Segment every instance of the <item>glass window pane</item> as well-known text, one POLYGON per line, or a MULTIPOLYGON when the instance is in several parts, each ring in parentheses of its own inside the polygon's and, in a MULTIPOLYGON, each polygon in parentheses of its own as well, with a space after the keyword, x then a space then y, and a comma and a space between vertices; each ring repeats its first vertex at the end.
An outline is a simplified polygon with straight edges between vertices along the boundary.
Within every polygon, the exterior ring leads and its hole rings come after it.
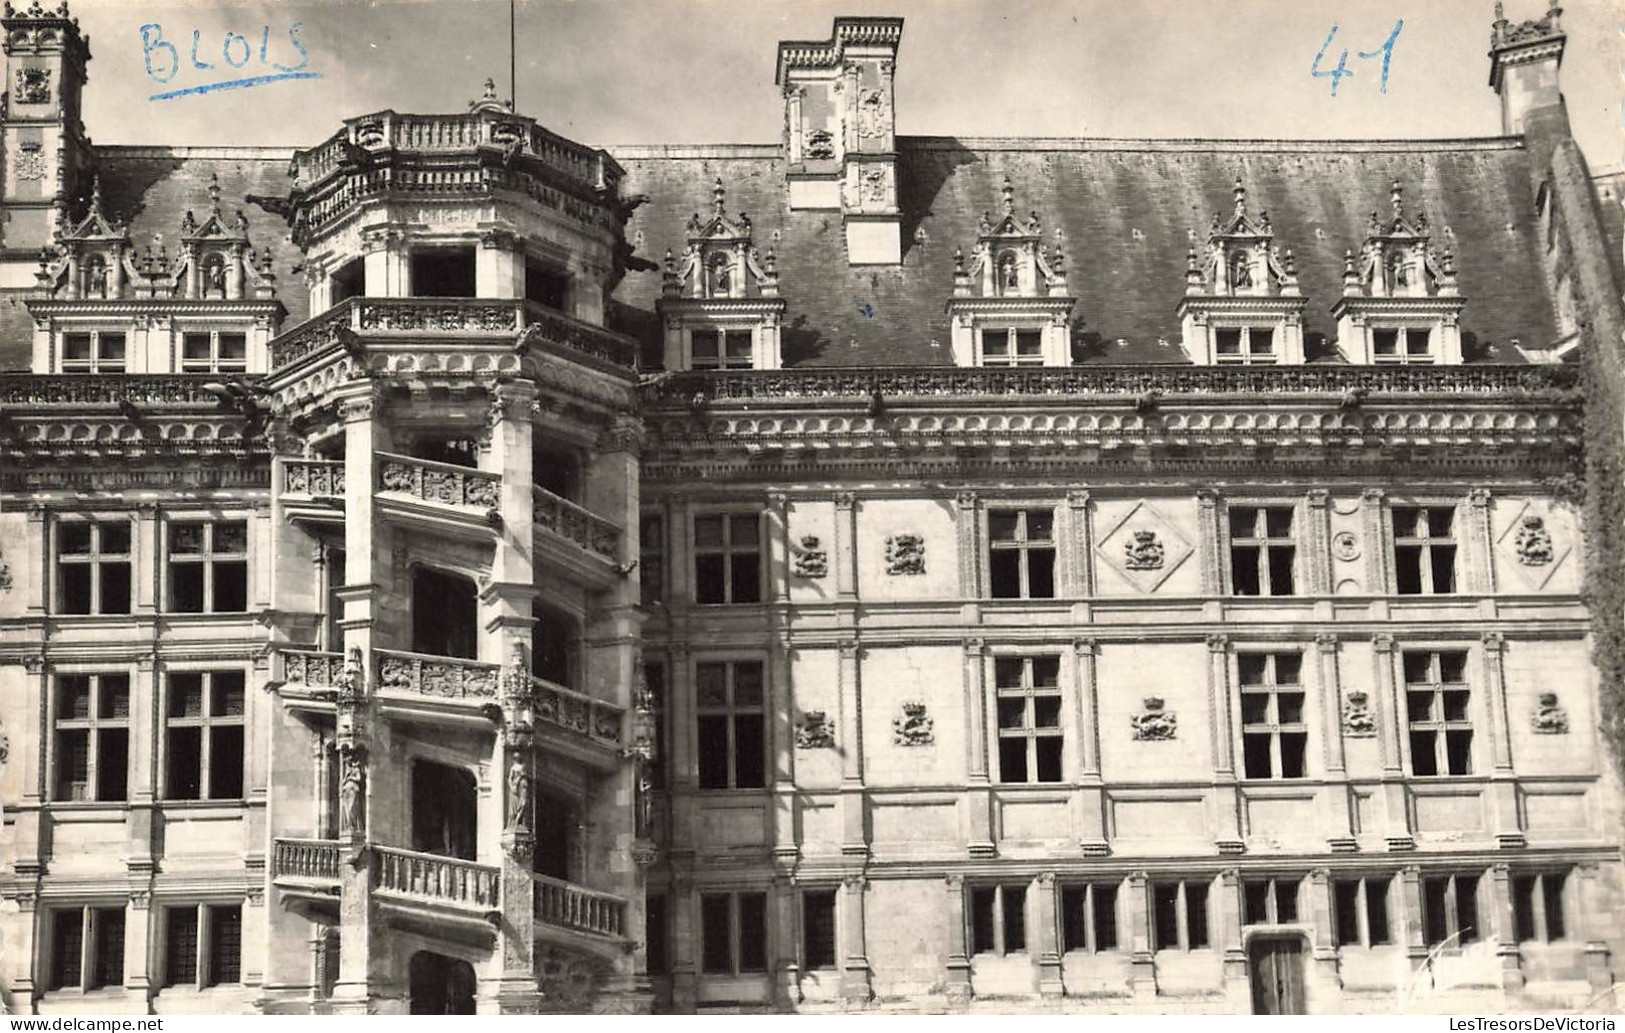
POLYGON ((759 714, 735 716, 735 788, 761 788, 765 786, 765 733, 763 717, 759 714))
POLYGON ((766 895, 761 893, 743 893, 738 895, 740 972, 766 972, 766 895))
POLYGON ((90 717, 91 705, 90 677, 82 675, 59 675, 59 688, 58 719, 83 719, 90 717))
POLYGON ((1037 781, 1043 783, 1057 783, 1062 781, 1062 738, 1058 736, 1048 736, 1037 739, 1036 744, 1037 770, 1037 781))
POLYGON ((756 514, 739 514, 730 517, 730 526, 731 544, 736 548, 743 546, 753 546, 759 543, 759 520, 756 514))
POLYGON ((213 525, 212 551, 216 553, 242 553, 247 551, 247 524, 243 522, 228 522, 213 525))
POLYGON ((106 674, 98 677, 98 718, 116 720, 128 718, 130 710, 129 676, 106 674))
POLYGON ((1060 728, 1061 699, 1057 697, 1039 697, 1034 699, 1034 727, 1041 728, 1060 728))
POLYGON ((1015 541, 1017 537, 1017 531, 1020 513, 1013 511, 989 511, 988 516, 990 538, 994 541, 1015 541))
POLYGON ((169 529, 169 549, 172 554, 197 554, 203 551, 204 525, 193 523, 172 523, 169 529))
POLYGON ((91 550, 92 525, 84 522, 65 522, 58 525, 58 549, 60 554, 69 555, 89 554, 91 550))
POLYGON ((1297 653, 1275 654, 1275 683, 1279 685, 1298 685, 1301 681, 1302 655, 1297 653))
POLYGON ((1022 686, 1025 672, 1025 663, 1021 658, 1007 657, 997 657, 994 662, 995 685, 999 688, 1014 688, 1022 686))
POLYGON ((188 333, 183 336, 182 353, 183 360, 190 361, 196 361, 200 360, 206 362, 211 358, 211 339, 208 333, 188 333))
POLYGON ((719 663, 701 663, 696 666, 697 700, 699 707, 722 707, 727 704, 726 681, 726 665, 719 663))
POLYGON ((709 547, 715 547, 723 545, 722 517, 715 515, 709 516, 698 516, 694 518, 694 538, 696 546, 709 547))
POLYGON ((1033 680, 1034 686, 1052 688, 1058 685, 1059 669, 1059 658, 1052 656, 1038 657, 1032 660, 1033 680))
POLYGON ((97 524, 98 540, 98 551, 104 555, 124 555, 130 552, 131 531, 129 523, 122 521, 97 524))

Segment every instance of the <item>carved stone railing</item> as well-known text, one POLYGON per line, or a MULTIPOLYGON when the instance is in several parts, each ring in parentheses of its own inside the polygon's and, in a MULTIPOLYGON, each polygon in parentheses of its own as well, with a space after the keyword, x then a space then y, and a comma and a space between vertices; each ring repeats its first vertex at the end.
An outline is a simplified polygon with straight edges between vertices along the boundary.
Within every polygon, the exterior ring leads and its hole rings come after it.
POLYGON ((601 744, 617 748, 621 745, 624 708, 616 704, 584 695, 542 679, 532 676, 531 680, 536 694, 535 713, 537 721, 566 729, 584 736, 601 744))
POLYGON ((271 866, 272 879, 294 879, 311 882, 338 882, 341 859, 340 844, 337 840, 282 838, 274 839, 271 866))
POLYGON ((303 686, 310 689, 336 689, 344 675, 345 658, 342 653, 300 648, 276 647, 273 653, 275 665, 273 675, 275 680, 290 686, 303 686))
POLYGON ((644 388, 646 402, 692 407, 698 397, 703 403, 848 400, 853 401, 962 398, 1056 397, 1060 396, 1136 398, 1153 391, 1165 396, 1207 396, 1321 394, 1342 396, 1352 391, 1371 395, 1438 396, 1522 396, 1534 400, 1558 401, 1579 385, 1575 368, 1555 365, 1370 366, 1341 365, 1238 367, 1100 365, 1059 368, 1003 369, 965 368, 814 368, 776 371, 726 371, 677 374, 644 388))
POLYGON ((325 460, 298 458, 281 458, 280 463, 282 472, 280 480, 282 494, 342 500, 345 493, 345 463, 341 460, 325 460))
POLYGON ((497 475, 461 466, 380 452, 376 454, 379 470, 378 490, 405 494, 423 501, 452 506, 476 509, 483 513, 495 509, 499 503, 501 477, 497 475))
POLYGON ((531 343, 558 349, 629 370, 637 368, 639 346, 634 339, 599 326, 576 319, 557 311, 532 303, 527 303, 525 311, 526 337, 531 343))
POLYGON ((357 316, 354 329, 361 332, 420 333, 438 334, 451 333, 510 334, 520 330, 521 305, 512 300, 444 298, 359 298, 352 301, 357 316))
POLYGON ((459 859, 390 847, 374 846, 376 886, 380 892, 432 903, 445 904, 485 912, 500 909, 501 872, 498 868, 459 859))
POLYGON ((501 672, 500 665, 464 659, 435 656, 394 650, 373 649, 377 662, 377 691, 453 700, 494 700, 498 692, 501 672))
POLYGON ((274 339, 270 344, 270 363, 273 370, 290 366, 315 354, 341 345, 353 319, 353 298, 341 303, 274 339))
POLYGON ((534 886, 535 915, 538 920, 547 924, 606 937, 624 938, 626 934, 628 902, 624 898, 584 888, 565 881, 533 873, 534 886))
MULTIPOLYGON (((118 375, 83 373, 39 374, 24 372, 0 372, 0 408, 11 411, 33 407, 65 406, 69 407, 104 406, 115 408, 125 401, 140 406, 162 405, 219 407, 219 398, 205 389, 205 385, 222 379, 215 374, 122 374, 118 375)), ((258 377, 241 377, 248 382, 258 377)))
POLYGON ((621 531, 617 526, 580 506, 538 486, 533 486, 533 518, 535 527, 568 539, 583 548, 612 562, 618 560, 621 531))

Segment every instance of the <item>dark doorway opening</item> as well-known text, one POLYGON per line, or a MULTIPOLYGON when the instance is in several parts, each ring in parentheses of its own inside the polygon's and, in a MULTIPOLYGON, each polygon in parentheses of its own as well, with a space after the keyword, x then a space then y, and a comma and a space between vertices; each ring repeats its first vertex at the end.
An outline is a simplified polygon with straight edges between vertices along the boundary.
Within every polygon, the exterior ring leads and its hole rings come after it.
POLYGON ((474 775, 465 769, 424 761, 416 761, 411 768, 412 849, 419 852, 455 857, 464 860, 474 860, 477 852, 477 787, 474 775))
POLYGON ((475 973, 472 966, 466 961, 426 951, 413 954, 409 966, 410 1015, 474 1014, 475 973))
POLYGON ((448 297, 471 298, 476 296, 475 253, 472 248, 456 247, 414 249, 410 256, 411 292, 413 297, 448 297))
POLYGON ((571 858, 581 817, 573 800, 557 794, 544 791, 536 795, 534 871, 540 874, 563 880, 571 879, 572 871, 571 858))
POLYGON ((412 577, 412 651, 423 654, 468 659, 476 658, 478 615, 477 587, 472 580, 421 566, 414 570, 412 577))

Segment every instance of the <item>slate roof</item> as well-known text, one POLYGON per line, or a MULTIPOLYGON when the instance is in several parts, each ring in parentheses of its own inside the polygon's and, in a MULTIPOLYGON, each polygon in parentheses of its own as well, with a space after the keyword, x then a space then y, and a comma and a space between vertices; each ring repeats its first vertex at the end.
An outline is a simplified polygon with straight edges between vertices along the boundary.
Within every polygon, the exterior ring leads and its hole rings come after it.
MULTIPOLYGON (((1466 306, 1461 323, 1468 361, 1522 362, 1511 341, 1538 347, 1556 338, 1554 307, 1541 270, 1533 172, 1520 139, 1334 142, 900 138, 898 186, 905 254, 901 267, 848 267, 839 212, 789 212, 785 167, 774 147, 607 148, 628 171, 623 190, 650 195, 627 226, 628 235, 643 234, 639 253, 651 258, 685 246, 684 224, 692 212, 707 210, 713 180, 722 177, 729 209, 750 214, 758 248, 776 247, 781 294, 789 301, 783 352, 786 366, 952 365, 945 303, 951 292, 954 248, 974 245, 981 212, 999 209, 1003 177, 1011 178, 1018 212, 1037 211, 1049 244, 1062 229, 1070 289, 1080 298, 1074 313, 1074 359, 1078 362, 1185 362, 1175 308, 1183 292, 1189 229, 1203 242, 1213 213, 1230 211, 1234 179, 1243 177, 1251 210, 1269 212, 1279 247, 1293 249, 1307 306, 1305 331, 1312 361, 1339 361, 1327 341, 1336 331, 1328 311, 1340 295, 1344 250, 1360 248, 1371 211, 1388 212, 1391 182, 1404 185, 1407 212, 1427 211, 1437 247, 1454 249, 1466 306)), ((630 274, 615 294, 614 324, 644 339, 647 359, 659 361, 658 273, 630 274)))

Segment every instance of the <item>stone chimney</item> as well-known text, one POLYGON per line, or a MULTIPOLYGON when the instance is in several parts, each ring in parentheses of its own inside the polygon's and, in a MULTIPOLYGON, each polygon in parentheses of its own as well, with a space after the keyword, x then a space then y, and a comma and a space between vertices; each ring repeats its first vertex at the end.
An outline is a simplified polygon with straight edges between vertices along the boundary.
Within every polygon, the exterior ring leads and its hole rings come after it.
POLYGON ((835 18, 831 39, 820 41, 786 41, 779 43, 776 82, 783 90, 786 107, 786 149, 791 211, 810 210, 840 211, 843 215, 849 264, 898 264, 901 260, 900 219, 897 189, 893 77, 902 28, 902 18, 835 18))
POLYGON ((1513 25, 1505 17, 1502 0, 1497 0, 1489 54, 1491 63, 1489 83, 1501 98, 1502 130, 1505 135, 1523 135, 1527 117, 1536 110, 1553 107, 1562 108, 1562 101, 1558 73, 1566 41, 1560 25, 1561 7, 1553 0, 1544 16, 1513 25))

